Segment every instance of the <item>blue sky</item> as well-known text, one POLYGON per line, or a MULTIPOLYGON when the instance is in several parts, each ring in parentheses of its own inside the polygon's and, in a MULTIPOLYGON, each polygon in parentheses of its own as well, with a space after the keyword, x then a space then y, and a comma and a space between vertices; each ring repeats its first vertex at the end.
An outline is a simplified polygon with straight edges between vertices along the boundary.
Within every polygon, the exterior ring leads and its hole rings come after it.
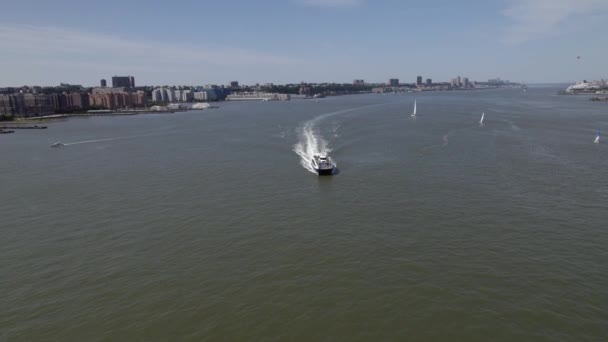
POLYGON ((586 79, 606 78, 608 0, 473 0, 461 1, 445 0, 423 1, 393 0, 330 0, 204 1, 121 1, 21 0, 4 3, 0 12, 0 86, 29 84, 53 85, 63 82, 92 85, 115 74, 132 74, 139 85, 228 83, 231 79, 246 83, 320 82, 324 81, 349 82, 358 77, 370 82, 384 82, 393 76, 405 82, 413 82, 418 74, 442 82, 459 75, 482 81, 492 77, 528 82, 565 82, 586 79))

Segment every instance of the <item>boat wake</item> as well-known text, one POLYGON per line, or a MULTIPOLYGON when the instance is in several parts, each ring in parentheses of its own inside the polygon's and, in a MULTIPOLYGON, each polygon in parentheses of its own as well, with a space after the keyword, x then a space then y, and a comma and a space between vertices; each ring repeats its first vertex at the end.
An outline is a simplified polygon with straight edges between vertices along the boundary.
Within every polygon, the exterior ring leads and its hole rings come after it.
POLYGON ((144 137, 155 136, 160 135, 157 133, 155 134, 148 134, 142 135, 128 136, 120 137, 108 138, 91 140, 79 141, 77 142, 63 143, 63 146, 68 146, 82 144, 93 143, 110 141, 121 140, 137 138, 144 137))
MULTIPOLYGON (((382 106, 389 104, 390 103, 381 103, 346 109, 322 114, 310 120, 303 123, 298 129, 299 140, 294 146, 293 150, 300 158, 301 165, 307 170, 316 174, 316 172, 312 166, 311 161, 314 155, 326 153, 327 154, 332 151, 327 141, 322 136, 316 125, 320 122, 325 119, 330 117, 347 113, 366 108, 382 106)), ((337 136, 336 131, 341 126, 337 126, 333 131, 335 137, 337 136)))
POLYGON ((319 133, 315 131, 315 120, 307 121, 302 127, 299 133, 300 135, 300 141, 294 146, 294 150, 300 157, 301 164, 304 168, 313 173, 317 173, 311 165, 311 161, 314 155, 322 154, 323 153, 328 154, 331 150, 326 142, 319 133))
POLYGON ((443 136, 443 142, 442 147, 444 147, 448 145, 449 143, 449 133, 443 136))

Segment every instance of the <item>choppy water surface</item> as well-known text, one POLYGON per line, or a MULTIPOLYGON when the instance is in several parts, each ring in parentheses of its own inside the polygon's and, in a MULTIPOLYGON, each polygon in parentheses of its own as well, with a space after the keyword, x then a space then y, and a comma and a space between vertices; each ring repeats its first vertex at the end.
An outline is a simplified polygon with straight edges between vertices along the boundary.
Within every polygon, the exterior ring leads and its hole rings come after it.
POLYGON ((203 340, 327 341, 432 340, 473 341, 551 340, 598 341, 608 337, 608 141, 593 145, 596 129, 608 132, 608 106, 579 97, 554 96, 556 89, 532 88, 525 93, 518 89, 395 95, 368 95, 284 102, 222 103, 220 109, 201 112, 78 119, 51 124, 48 130, 21 131, 0 137, 1 230, 0 249, 0 340, 20 341, 203 340), (328 150, 341 169, 337 176, 320 178, 307 170, 311 154, 328 150), (63 148, 48 148, 56 140, 68 144, 63 148), (418 117, 409 117, 416 97, 418 117), (486 113, 483 126, 478 125, 482 111, 486 113))

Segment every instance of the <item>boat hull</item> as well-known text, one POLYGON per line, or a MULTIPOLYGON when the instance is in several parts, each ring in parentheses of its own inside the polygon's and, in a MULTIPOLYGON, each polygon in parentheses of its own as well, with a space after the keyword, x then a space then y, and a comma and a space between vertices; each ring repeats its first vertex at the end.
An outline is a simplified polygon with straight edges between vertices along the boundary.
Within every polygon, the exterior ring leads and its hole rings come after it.
POLYGON ((326 176, 333 175, 334 171, 334 168, 330 168, 332 169, 315 169, 315 170, 318 174, 318 175, 322 176, 326 176))

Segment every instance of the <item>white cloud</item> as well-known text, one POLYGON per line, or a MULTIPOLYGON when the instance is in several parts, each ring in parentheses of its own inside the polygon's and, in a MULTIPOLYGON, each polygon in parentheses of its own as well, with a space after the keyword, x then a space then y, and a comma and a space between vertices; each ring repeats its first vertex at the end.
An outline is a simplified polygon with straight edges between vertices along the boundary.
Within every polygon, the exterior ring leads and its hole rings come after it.
POLYGON ((2 42, 2 63, 0 63, 0 72, 3 76, 20 74, 24 82, 41 82, 46 80, 28 74, 30 68, 41 70, 48 74, 57 73, 61 70, 74 73, 75 69, 92 73, 99 77, 117 72, 135 72, 168 73, 173 72, 183 74, 204 73, 224 71, 228 75, 231 70, 244 69, 284 68, 298 64, 298 60, 285 56, 230 47, 193 44, 178 44, 121 38, 113 35, 88 32, 62 28, 25 25, 14 25, 0 24, 0 42, 2 42))
POLYGON ((353 7, 362 4, 364 0, 297 0, 297 2, 301 4, 306 6, 317 7, 353 7))
POLYGON ((608 9, 608 0, 511 0, 510 5, 503 13, 512 22, 507 30, 505 38, 506 42, 515 44, 522 43, 548 35, 555 33, 569 20, 578 16, 587 16, 608 9))

